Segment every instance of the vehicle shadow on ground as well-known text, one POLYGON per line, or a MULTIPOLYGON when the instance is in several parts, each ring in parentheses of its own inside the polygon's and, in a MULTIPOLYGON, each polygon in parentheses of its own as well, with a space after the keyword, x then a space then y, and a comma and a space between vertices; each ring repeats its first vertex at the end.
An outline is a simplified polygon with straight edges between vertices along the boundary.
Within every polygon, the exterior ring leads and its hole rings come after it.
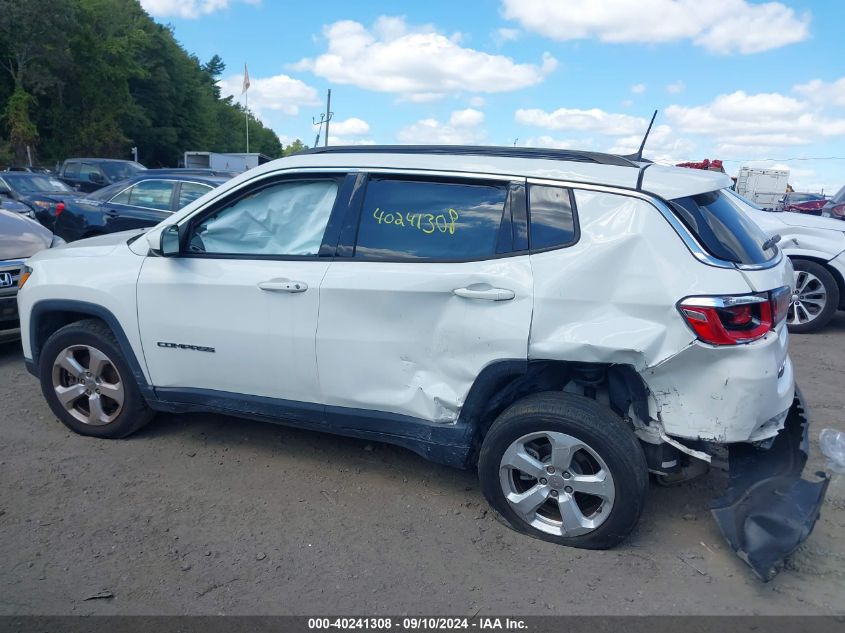
MULTIPOLYGON (((183 413, 179 414, 160 414, 148 425, 133 435, 127 442, 137 442, 146 448, 160 442, 168 442, 168 448, 189 456, 214 452, 246 463, 257 462, 289 466, 293 464, 307 472, 320 470, 327 465, 337 469, 353 469, 363 471, 377 479, 400 478, 411 484, 422 485, 458 505, 471 497, 472 501, 483 503, 475 468, 461 470, 431 462, 407 449, 385 443, 341 436, 329 433, 217 414, 183 413)), ((710 522, 704 527, 708 503, 724 487, 725 473, 712 471, 699 479, 669 488, 651 483, 648 506, 638 529, 619 549, 624 550, 639 547, 655 539, 664 538, 662 526, 672 520, 699 521, 697 535, 692 540, 717 537, 715 526, 710 522)), ((25 372, 20 342, 13 334, 0 339, 0 367, 19 365, 21 372, 25 372)), ((46 404, 42 402, 46 415, 54 419, 46 404)), ((32 389, 39 390, 36 381, 32 378, 32 389)), ((845 329, 845 318, 836 325, 845 329)))

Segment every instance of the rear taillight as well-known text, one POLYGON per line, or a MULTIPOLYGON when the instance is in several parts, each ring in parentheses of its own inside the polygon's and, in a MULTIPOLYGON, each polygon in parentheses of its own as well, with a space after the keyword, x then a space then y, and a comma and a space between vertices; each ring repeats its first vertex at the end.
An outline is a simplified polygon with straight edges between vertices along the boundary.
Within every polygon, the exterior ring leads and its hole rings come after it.
POLYGON ((66 207, 64 202, 58 202, 56 205, 54 211, 56 219, 57 218, 62 214, 66 207))
POLYGON ((771 292, 738 296, 708 296, 690 297, 680 302, 678 308, 690 327, 701 341, 714 345, 734 345, 751 342, 762 338, 785 318, 790 304, 791 291, 787 286, 771 292))

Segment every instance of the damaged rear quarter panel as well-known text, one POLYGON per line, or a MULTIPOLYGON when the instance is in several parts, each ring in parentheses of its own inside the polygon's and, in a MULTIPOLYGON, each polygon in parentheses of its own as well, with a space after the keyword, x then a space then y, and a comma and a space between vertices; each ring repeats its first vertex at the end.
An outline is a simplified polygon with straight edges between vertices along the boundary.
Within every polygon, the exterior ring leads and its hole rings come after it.
MULTIPOLYGON (((685 296, 747 293, 751 288, 744 274, 736 270, 705 265, 694 258, 663 216, 647 201, 619 194, 576 189, 575 194, 581 233, 580 241, 571 247, 530 256, 534 278, 534 313, 528 358, 632 365, 642 376, 652 395, 655 414, 670 435, 726 441, 745 440, 761 415, 779 407, 782 400, 791 400, 791 366, 780 382, 775 376, 786 355, 785 343, 773 332, 758 353, 750 353, 746 345, 732 351, 716 350, 700 345, 675 306, 685 296)), ((782 271, 763 273, 763 283, 782 279, 782 271)))

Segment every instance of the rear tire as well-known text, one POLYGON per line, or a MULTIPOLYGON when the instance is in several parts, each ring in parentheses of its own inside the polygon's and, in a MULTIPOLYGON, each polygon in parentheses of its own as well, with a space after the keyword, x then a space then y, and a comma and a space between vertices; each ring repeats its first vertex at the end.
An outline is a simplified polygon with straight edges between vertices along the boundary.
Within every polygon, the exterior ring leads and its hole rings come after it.
POLYGON ((813 333, 823 328, 830 322, 839 306, 840 298, 840 291, 836 280, 827 268, 815 262, 802 259, 793 259, 792 263, 795 270, 796 289, 796 297, 789 309, 787 320, 789 331, 793 333, 813 333), (819 302, 824 303, 819 307, 819 302))
POLYGON ((478 470, 482 490, 489 503, 514 530, 554 543, 586 549, 607 549, 623 541, 635 527, 644 507, 648 485, 648 471, 643 451, 633 431, 611 410, 586 397, 560 392, 544 392, 529 396, 513 404, 496 419, 485 438, 480 452, 478 470))
POLYGON ((106 438, 122 438, 136 431, 152 419, 154 412, 147 406, 113 333, 101 320, 89 319, 64 326, 51 335, 42 348, 39 359, 39 375, 43 394, 54 414, 65 426, 82 435, 106 438))

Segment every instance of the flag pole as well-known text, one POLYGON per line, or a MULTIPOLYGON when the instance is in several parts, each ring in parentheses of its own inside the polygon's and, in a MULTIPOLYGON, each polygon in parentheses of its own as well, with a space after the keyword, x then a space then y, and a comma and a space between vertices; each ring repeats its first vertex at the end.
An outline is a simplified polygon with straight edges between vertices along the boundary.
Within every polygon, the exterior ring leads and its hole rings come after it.
POLYGON ((245 62, 244 70, 243 89, 242 91, 245 97, 245 121, 246 143, 246 153, 249 153, 249 121, 248 98, 248 91, 250 83, 247 64, 245 62))

